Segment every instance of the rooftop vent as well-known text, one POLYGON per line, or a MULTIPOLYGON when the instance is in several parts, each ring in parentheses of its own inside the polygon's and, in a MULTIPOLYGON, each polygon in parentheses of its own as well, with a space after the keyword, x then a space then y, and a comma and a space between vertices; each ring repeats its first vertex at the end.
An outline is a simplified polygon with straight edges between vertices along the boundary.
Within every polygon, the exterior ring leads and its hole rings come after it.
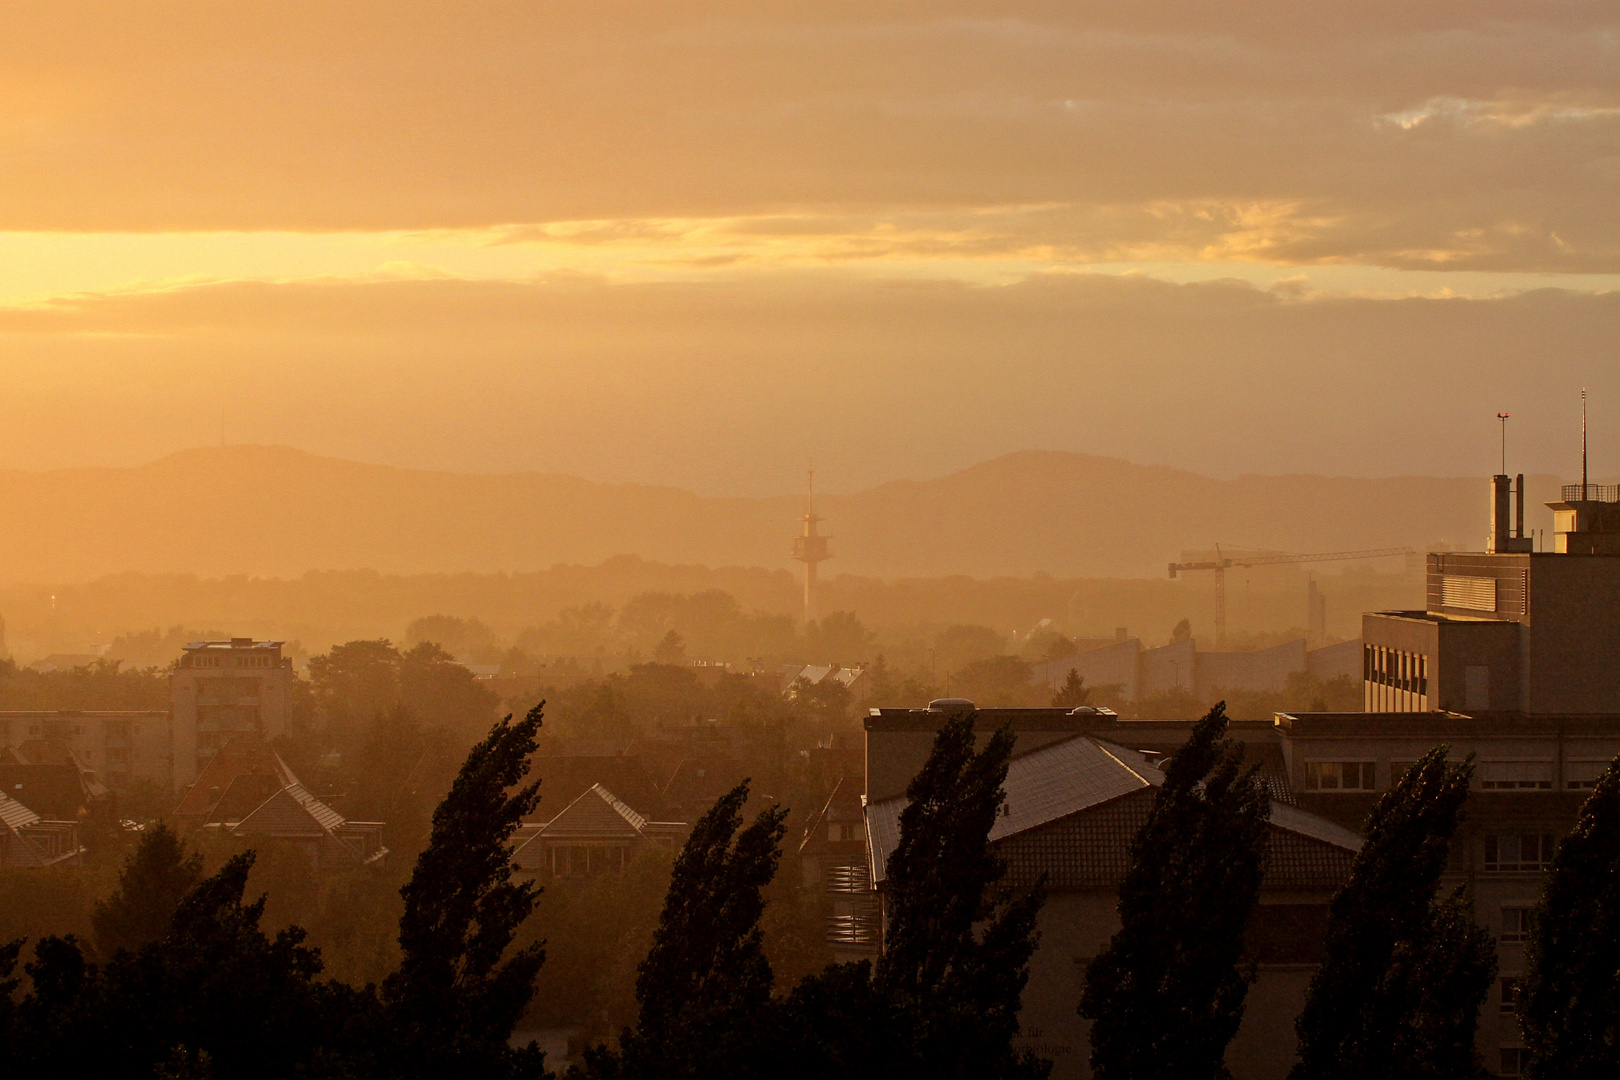
POLYGON ((928 711, 933 712, 951 713, 968 712, 974 711, 976 707, 973 701, 963 698, 942 698, 933 700, 929 703, 928 711))

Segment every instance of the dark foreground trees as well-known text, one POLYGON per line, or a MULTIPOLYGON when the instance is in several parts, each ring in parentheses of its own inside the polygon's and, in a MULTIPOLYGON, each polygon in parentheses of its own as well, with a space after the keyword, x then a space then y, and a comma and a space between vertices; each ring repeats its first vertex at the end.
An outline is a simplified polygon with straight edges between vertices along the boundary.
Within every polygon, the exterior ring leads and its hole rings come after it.
POLYGON ((1537 1080, 1583 1080, 1620 1075, 1620 762, 1617 758, 1598 781, 1573 831, 1559 844, 1547 877, 1542 900, 1533 911, 1526 970, 1519 997, 1519 1015, 1530 1057, 1527 1075, 1537 1080))
POLYGON ((448 795, 434 812, 431 837, 402 893, 406 907, 400 923, 401 964, 383 985, 394 1075, 488 1077, 531 1075, 541 1070, 537 1049, 510 1050, 506 1042, 533 993, 535 977, 545 959, 542 943, 507 953, 519 927, 533 909, 539 888, 531 881, 513 882, 509 838, 539 802, 539 781, 518 787, 528 773, 544 708, 541 702, 520 721, 502 720, 468 755, 448 795))
POLYGON ((779 1025, 772 999, 772 972, 764 954, 760 921, 764 908, 763 891, 777 869, 786 809, 767 807, 745 828, 740 827, 749 789, 746 781, 719 800, 696 824, 673 867, 669 889, 649 953, 639 967, 636 989, 639 1012, 636 1028, 622 1033, 617 1054, 599 1047, 588 1055, 587 1075, 640 1080, 702 1080, 709 1077, 762 1078, 781 1071, 779 1025))
POLYGON ((1469 905, 1461 892, 1439 899, 1439 887, 1473 774, 1472 761, 1449 767, 1446 747, 1436 748, 1418 762, 1380 799, 1367 822, 1364 842, 1346 883, 1331 903, 1325 962, 1313 978, 1299 1022, 1300 1058, 1290 1080, 1350 1080, 1373 1076, 1391 1078, 1465 1078, 1485 1075, 1473 1046, 1478 1014, 1496 971, 1494 944, 1487 932, 1473 923, 1469 905))
POLYGON ((746 786, 734 790, 698 823, 676 864, 659 929, 638 980, 639 1023, 621 1036, 618 1051, 596 1048, 576 1076, 599 1078, 769 1077, 793 1080, 928 1076, 942 1080, 1042 1080, 1050 1065, 1012 1047, 1042 897, 1003 888, 1004 866, 990 849, 988 835, 1005 798, 1002 789, 1012 744, 1011 731, 995 733, 975 754, 973 716, 962 716, 943 726, 926 766, 908 789, 909 805, 900 818, 900 842, 888 865, 889 895, 888 946, 880 962, 834 965, 804 979, 785 997, 772 998, 772 974, 759 947, 763 889, 776 869, 784 812, 772 807, 741 829, 746 786))
POLYGON ((975 754, 974 715, 950 718, 937 734, 930 757, 907 791, 908 805, 900 816, 900 839, 887 864, 888 909, 884 953, 876 963, 835 965, 803 981, 787 1000, 788 1028, 797 1041, 790 1057, 794 1076, 988 1078, 1043 1078, 1051 1064, 1012 1047, 1029 963, 1037 943, 1036 918, 1044 899, 1039 889, 1019 894, 1003 885, 1006 867, 989 846, 989 832, 1005 800, 1003 787, 1013 743, 1010 728, 993 733, 975 754))
POLYGON ((166 828, 151 830, 127 862, 116 894, 98 910, 97 931, 113 955, 95 964, 73 937, 41 939, 24 965, 29 991, 17 1001, 20 942, 0 946, 0 1074, 239 1077, 510 1077, 542 1075, 539 1051, 508 1049, 507 1040, 530 995, 541 947, 508 951, 514 932, 534 904, 534 885, 512 882, 508 841, 517 821, 535 805, 536 785, 521 786, 541 718, 538 705, 522 722, 502 721, 469 755, 453 788, 435 815, 433 836, 404 892, 406 911, 400 927, 403 962, 383 993, 319 979, 322 962, 296 926, 269 936, 260 928, 266 898, 243 901, 255 854, 241 853, 176 897, 198 863, 166 828))
POLYGON ((1120 931, 1088 969, 1079 1012, 1093 1021, 1091 1063, 1098 1080, 1143 1080, 1152 1076, 1196 1080, 1224 1077, 1223 1055, 1241 1020, 1245 996, 1254 974, 1240 966, 1243 933, 1260 889, 1270 812, 1269 798, 1251 770, 1243 769, 1241 748, 1225 737, 1224 705, 1216 705, 1194 728, 1186 743, 1167 760, 1164 781, 1131 847, 1131 865, 1119 889, 1120 931))

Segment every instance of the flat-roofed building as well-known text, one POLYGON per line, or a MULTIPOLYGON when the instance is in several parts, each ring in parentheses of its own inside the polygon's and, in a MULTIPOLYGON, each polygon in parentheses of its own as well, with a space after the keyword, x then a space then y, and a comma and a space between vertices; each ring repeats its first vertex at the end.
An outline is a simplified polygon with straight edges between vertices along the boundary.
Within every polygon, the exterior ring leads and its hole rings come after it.
POLYGON ((0 745, 14 751, 20 759, 37 764, 69 755, 93 775, 95 780, 118 796, 127 793, 131 786, 145 781, 165 789, 173 783, 172 721, 170 712, 153 710, 128 711, 62 710, 58 711, 0 711, 0 745))
POLYGON ((285 732, 294 674, 291 659, 282 655, 282 642, 240 637, 222 641, 188 642, 170 678, 173 725, 174 785, 187 788, 221 747, 237 736, 248 735, 271 740, 285 732))
POLYGON ((1523 972, 1528 913, 1540 896, 1544 872, 1558 840, 1570 830, 1598 777, 1620 751, 1620 715, 1485 713, 1427 712, 1277 714, 1275 722, 1290 783, 1302 807, 1351 828, 1359 828, 1376 803, 1410 765, 1438 745, 1448 745, 1453 761, 1475 755, 1475 776, 1442 888, 1468 887, 1476 920, 1496 936, 1500 979, 1481 1013, 1477 1044, 1488 1067, 1513 1076, 1524 1045, 1513 1013, 1512 985, 1523 972))
POLYGON ((1620 488, 1578 484, 1565 487, 1563 500, 1547 504, 1556 515, 1553 551, 1531 552, 1529 539, 1507 527, 1505 494, 1509 477, 1494 479, 1493 534, 1484 552, 1437 552, 1428 554, 1425 610, 1368 613, 1363 620, 1363 708, 1369 712, 1509 711, 1527 714, 1620 713, 1620 488))

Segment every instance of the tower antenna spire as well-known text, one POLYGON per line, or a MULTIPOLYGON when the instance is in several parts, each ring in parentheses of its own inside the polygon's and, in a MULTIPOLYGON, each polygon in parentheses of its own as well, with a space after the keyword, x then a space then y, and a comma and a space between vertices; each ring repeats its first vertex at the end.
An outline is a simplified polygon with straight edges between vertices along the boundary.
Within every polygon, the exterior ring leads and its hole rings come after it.
POLYGON ((1499 412, 1496 415, 1501 425, 1501 471, 1499 475, 1506 475, 1505 458, 1505 444, 1506 426, 1511 414, 1504 412, 1499 412))
POLYGON ((1587 497, 1588 472, 1587 453, 1587 389, 1583 387, 1581 391, 1582 417, 1582 486, 1581 497, 1584 501, 1587 497))
POLYGON ((813 498, 813 479, 814 471, 812 467, 808 472, 806 511, 802 518, 803 532, 794 539, 791 557, 805 565, 804 584, 804 617, 807 624, 818 617, 817 604, 818 578, 817 565, 831 556, 829 541, 831 537, 820 534, 816 526, 822 519, 814 513, 813 498))

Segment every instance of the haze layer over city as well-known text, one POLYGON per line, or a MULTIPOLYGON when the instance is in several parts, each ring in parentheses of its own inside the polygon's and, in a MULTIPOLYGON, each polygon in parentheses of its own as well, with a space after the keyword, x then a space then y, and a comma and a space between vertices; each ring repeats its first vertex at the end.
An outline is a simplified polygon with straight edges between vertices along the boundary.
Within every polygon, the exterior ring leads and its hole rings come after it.
POLYGON ((1600 932, 1620 890, 1620 316, 1620 13, 1605 3, 729 3, 60 2, 13 5, 0 53, 0 1063, 16 1069, 185 1077, 1090 1077, 1614 1076, 1620 991, 1600 932))

